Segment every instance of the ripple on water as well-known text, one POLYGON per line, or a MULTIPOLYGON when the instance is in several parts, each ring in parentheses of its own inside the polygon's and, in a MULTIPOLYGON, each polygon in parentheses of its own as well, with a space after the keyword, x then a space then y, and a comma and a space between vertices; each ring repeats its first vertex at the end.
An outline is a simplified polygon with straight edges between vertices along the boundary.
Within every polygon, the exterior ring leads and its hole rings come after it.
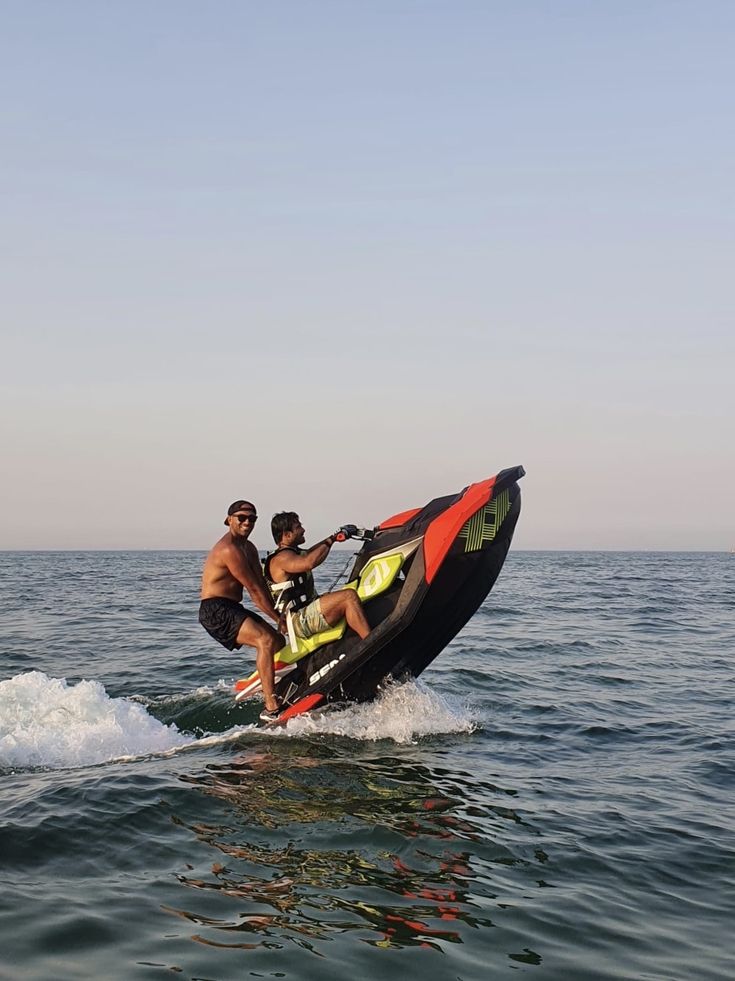
POLYGON ((42 670, 49 686, 23 702, 18 688, 0 716, 0 731, 31 754, 3 774, 0 845, 4 887, 0 902, 3 955, 29 980, 77 976, 130 978, 164 971, 192 978, 269 976, 337 978, 425 974, 467 981, 517 972, 572 981, 649 977, 683 981, 731 978, 729 940, 735 909, 732 786, 732 568, 718 557, 512 554, 486 606, 428 672, 422 685, 388 694, 379 705, 326 714, 272 734, 255 727, 258 704, 234 705, 228 685, 247 661, 211 645, 196 623, 196 584, 201 554, 0 556, 0 584, 18 615, 1 613, 7 681, 42 670), (160 734, 176 744, 156 752, 160 734))

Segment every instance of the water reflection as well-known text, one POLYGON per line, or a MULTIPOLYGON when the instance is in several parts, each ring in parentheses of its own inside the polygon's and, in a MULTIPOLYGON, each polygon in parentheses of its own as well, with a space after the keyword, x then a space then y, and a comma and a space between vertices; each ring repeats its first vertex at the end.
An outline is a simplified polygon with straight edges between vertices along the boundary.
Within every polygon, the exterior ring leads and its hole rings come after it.
POLYGON ((326 953, 320 942, 348 932, 366 944, 383 947, 421 946, 441 951, 445 945, 462 943, 467 930, 493 926, 487 907, 504 908, 493 887, 492 867, 508 868, 529 863, 514 853, 495 831, 521 820, 512 809, 495 801, 513 792, 485 786, 483 806, 478 806, 476 786, 471 819, 453 774, 452 795, 444 792, 429 768, 390 757, 342 757, 326 744, 296 753, 291 745, 286 749, 251 750, 228 762, 208 765, 202 773, 179 778, 225 805, 226 823, 214 825, 173 818, 218 854, 215 862, 179 875, 179 882, 201 898, 167 910, 199 927, 192 939, 211 946, 251 948, 297 945, 316 954, 326 953))

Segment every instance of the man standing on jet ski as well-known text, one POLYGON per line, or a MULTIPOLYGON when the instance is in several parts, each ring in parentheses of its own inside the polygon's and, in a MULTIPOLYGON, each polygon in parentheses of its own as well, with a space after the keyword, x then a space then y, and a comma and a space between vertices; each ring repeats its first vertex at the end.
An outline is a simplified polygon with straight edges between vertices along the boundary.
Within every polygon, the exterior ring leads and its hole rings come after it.
POLYGON ((276 611, 287 614, 287 625, 292 648, 296 646, 296 637, 305 639, 336 625, 343 617, 349 626, 360 638, 364 638, 371 632, 361 602, 354 589, 343 589, 318 596, 311 571, 324 562, 338 536, 343 539, 356 530, 347 526, 307 550, 299 548, 305 541, 305 530, 296 512, 282 512, 272 516, 271 529, 277 548, 267 556, 264 565, 265 578, 273 597, 276 611))
POLYGON ((253 503, 241 499, 229 506, 225 523, 229 530, 213 547, 206 558, 202 577, 199 621, 211 636, 229 650, 238 649, 244 644, 256 648, 256 665, 260 676, 266 708, 260 717, 269 720, 277 715, 279 705, 274 692, 274 670, 273 657, 285 644, 284 638, 257 614, 242 605, 243 587, 247 590, 256 606, 275 621, 280 632, 285 631, 285 617, 276 610, 264 580, 256 547, 247 540, 254 529, 258 516, 253 503))

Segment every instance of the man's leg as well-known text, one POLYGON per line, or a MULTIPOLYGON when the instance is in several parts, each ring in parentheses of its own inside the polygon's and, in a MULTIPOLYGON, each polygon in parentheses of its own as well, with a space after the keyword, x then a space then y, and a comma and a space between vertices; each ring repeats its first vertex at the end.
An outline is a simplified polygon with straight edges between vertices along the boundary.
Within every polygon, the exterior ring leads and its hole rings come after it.
POLYGON ((272 711, 279 707, 274 692, 274 655, 283 647, 285 642, 283 637, 261 619, 248 616, 242 623, 236 639, 237 644, 256 648, 256 665, 262 685, 266 709, 272 711))
POLYGON ((320 599, 322 613, 327 622, 332 626, 336 625, 340 619, 345 618, 349 627, 362 638, 366 637, 371 629, 365 616, 361 601, 353 589, 345 589, 325 594, 320 599))

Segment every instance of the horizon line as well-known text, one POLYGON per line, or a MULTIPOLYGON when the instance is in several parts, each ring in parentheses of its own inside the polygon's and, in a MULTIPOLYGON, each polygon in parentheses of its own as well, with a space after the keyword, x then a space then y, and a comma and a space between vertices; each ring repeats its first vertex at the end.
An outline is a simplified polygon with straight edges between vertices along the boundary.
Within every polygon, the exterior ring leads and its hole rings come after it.
MULTIPOLYGON (((735 549, 694 546, 656 546, 647 548, 615 547, 551 547, 529 548, 513 548, 508 552, 563 552, 586 553, 608 552, 613 553, 680 553, 733 554, 735 549)), ((211 549, 204 547, 200 548, 186 547, 154 547, 124 548, 85 547, 81 548, 0 548, 0 554, 15 554, 36 553, 40 554, 57 553, 126 553, 161 552, 206 553, 211 549)), ((340 547, 332 551, 345 552, 350 551, 350 548, 340 547)), ((258 548, 259 552, 268 550, 258 548)))

